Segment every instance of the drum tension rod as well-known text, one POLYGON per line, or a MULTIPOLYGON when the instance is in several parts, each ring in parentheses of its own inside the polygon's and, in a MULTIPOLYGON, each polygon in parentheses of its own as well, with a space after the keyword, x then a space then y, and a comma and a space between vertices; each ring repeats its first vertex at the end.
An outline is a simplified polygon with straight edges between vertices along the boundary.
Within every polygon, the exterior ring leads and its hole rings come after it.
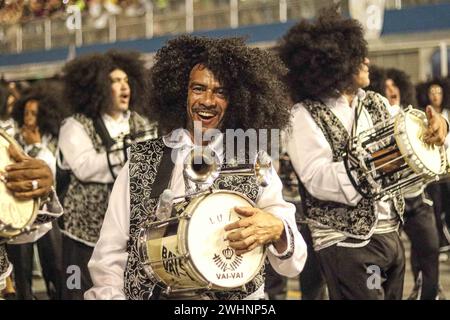
POLYGON ((387 173, 384 173, 380 175, 375 177, 374 179, 377 180, 387 178, 387 177, 397 173, 405 169, 410 167, 407 165, 405 165, 400 167, 399 168, 394 170, 387 173))
MULTIPOLYGON (((386 192, 390 194, 400 193, 402 190, 400 189, 402 189, 411 185, 412 185, 421 180, 421 177, 419 176, 415 176, 413 177, 401 182, 399 185, 393 186, 390 187, 384 190, 386 192)), ((381 194, 378 198, 378 199, 381 198, 381 194)))
POLYGON ((163 224, 168 223, 175 220, 179 220, 179 216, 174 216, 176 217, 172 217, 164 220, 149 222, 151 223, 146 224, 147 227, 150 227, 154 226, 158 227, 158 226, 163 224))
POLYGON ((377 133, 377 135, 371 135, 368 140, 367 140, 361 143, 364 148, 368 145, 372 143, 378 143, 379 141, 379 140, 387 138, 393 135, 393 129, 392 131, 388 131, 383 133, 377 133))

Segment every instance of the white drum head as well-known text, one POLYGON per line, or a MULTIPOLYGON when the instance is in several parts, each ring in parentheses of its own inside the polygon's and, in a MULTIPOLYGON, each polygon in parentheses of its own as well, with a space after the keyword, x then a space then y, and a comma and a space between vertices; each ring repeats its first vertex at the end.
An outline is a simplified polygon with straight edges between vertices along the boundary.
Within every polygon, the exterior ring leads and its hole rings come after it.
MULTIPOLYGON (((24 228, 30 224, 34 218, 35 208, 35 200, 17 200, 8 190, 4 182, 0 181, 0 223, 9 227, 8 228, 0 232, 0 236, 14 236, 20 233, 20 229, 24 228)), ((5 167, 10 164, 14 163, 12 159, 9 157, 8 148, 11 143, 14 143, 11 138, 1 131, 0 134, 0 171, 5 173, 5 167)))
POLYGON ((233 249, 228 246, 228 241, 224 241, 226 234, 224 227, 229 224, 238 220, 240 216, 232 210, 236 206, 253 206, 251 202, 235 193, 224 191, 216 191, 202 199, 195 210, 188 227, 188 236, 187 243, 190 256, 194 265, 206 280, 214 285, 226 288, 233 288, 241 286, 250 281, 258 272, 264 260, 264 251, 262 245, 249 252, 240 256, 236 255, 233 249))
POLYGON ((430 146, 423 141, 423 136, 426 129, 424 118, 417 114, 418 110, 412 110, 415 112, 407 112, 404 117, 404 130, 405 132, 399 144, 400 151, 404 154, 412 153, 411 161, 408 161, 409 164, 417 174, 425 173, 427 169, 436 175, 443 173, 443 166, 441 154, 443 148, 436 146, 430 146))

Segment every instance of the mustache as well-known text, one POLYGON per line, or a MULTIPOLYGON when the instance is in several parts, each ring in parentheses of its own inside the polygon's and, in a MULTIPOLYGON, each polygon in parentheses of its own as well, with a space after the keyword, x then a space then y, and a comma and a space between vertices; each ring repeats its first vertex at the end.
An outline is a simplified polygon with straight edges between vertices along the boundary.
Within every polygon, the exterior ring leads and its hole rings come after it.
POLYGON ((200 112, 208 112, 213 113, 216 115, 220 113, 220 111, 218 107, 216 106, 210 106, 208 107, 200 105, 196 105, 198 106, 193 106, 192 111, 197 113, 200 112))

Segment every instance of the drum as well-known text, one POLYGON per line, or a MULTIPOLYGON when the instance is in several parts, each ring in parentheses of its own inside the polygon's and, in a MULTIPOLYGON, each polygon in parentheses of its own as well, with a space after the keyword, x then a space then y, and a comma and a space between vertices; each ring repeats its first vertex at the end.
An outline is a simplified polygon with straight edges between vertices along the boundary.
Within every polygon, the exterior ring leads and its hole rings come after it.
MULTIPOLYGON (((7 238, 11 238, 16 236, 31 229, 32 224, 36 218, 39 207, 39 200, 18 200, 12 195, 6 187, 4 179, 1 179, 0 186, 0 237, 7 238)), ((5 172, 5 167, 8 165, 13 163, 13 161, 9 156, 8 149, 10 144, 14 144, 20 151, 21 149, 15 140, 8 136, 4 131, 0 129, 0 172, 5 172)))
POLYGON ((223 190, 211 190, 194 197, 190 200, 174 205, 177 214, 173 217, 142 230, 139 239, 139 248, 145 271, 152 280, 162 283, 168 293, 187 291, 216 290, 224 291, 229 290, 239 290, 256 276, 263 265, 265 257, 264 247, 260 246, 249 252, 242 255, 236 255, 234 251, 225 240, 226 234, 224 227, 228 224, 238 220, 240 216, 233 210, 235 206, 254 206, 251 200, 236 192, 223 190))
POLYGON ((373 197, 378 200, 391 198, 395 195, 413 193, 421 190, 424 184, 439 180, 439 176, 446 172, 447 162, 446 149, 442 146, 432 146, 425 143, 423 137, 427 127, 427 118, 424 112, 410 107, 401 111, 393 118, 359 134, 350 141, 347 152, 344 156, 344 162, 351 181, 355 188, 365 197, 373 197))

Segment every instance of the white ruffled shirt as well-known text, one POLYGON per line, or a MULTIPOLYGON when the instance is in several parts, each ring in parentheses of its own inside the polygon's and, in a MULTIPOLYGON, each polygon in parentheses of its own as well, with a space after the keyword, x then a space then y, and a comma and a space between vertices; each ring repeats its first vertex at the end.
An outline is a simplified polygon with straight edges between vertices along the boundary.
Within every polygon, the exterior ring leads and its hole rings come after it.
MULTIPOLYGON (((294 168, 308 192, 319 200, 338 202, 355 207, 362 197, 351 183, 343 162, 334 162, 332 150, 322 131, 314 121, 311 115, 301 103, 294 107, 292 130, 289 135, 287 150, 294 168)), ((343 125, 350 135, 352 130, 358 99, 366 97, 364 91, 360 90, 358 95, 354 98, 351 105, 345 97, 325 99, 324 102, 343 125)), ((375 207, 379 220, 386 220, 395 218, 390 202, 378 201, 375 207)), ((356 131, 358 133, 374 127, 369 112, 364 108, 358 120, 358 127, 356 131)), ((383 99, 392 117, 400 110, 390 106, 388 101, 383 99)))
MULTIPOLYGON (((63 169, 70 169, 79 180, 84 182, 113 183, 114 179, 110 171, 106 152, 98 153, 95 149, 91 140, 82 124, 72 117, 68 117, 64 122, 60 130, 58 142, 58 150, 57 154, 60 155, 59 150, 62 154, 64 159, 58 158, 58 165, 63 169)), ((107 114, 103 114, 102 118, 111 137, 114 139, 122 135, 130 133, 129 122, 130 112, 126 112, 117 119, 114 119, 107 114)), ((122 153, 115 153, 110 155, 112 165, 123 163, 124 156, 122 153)))

